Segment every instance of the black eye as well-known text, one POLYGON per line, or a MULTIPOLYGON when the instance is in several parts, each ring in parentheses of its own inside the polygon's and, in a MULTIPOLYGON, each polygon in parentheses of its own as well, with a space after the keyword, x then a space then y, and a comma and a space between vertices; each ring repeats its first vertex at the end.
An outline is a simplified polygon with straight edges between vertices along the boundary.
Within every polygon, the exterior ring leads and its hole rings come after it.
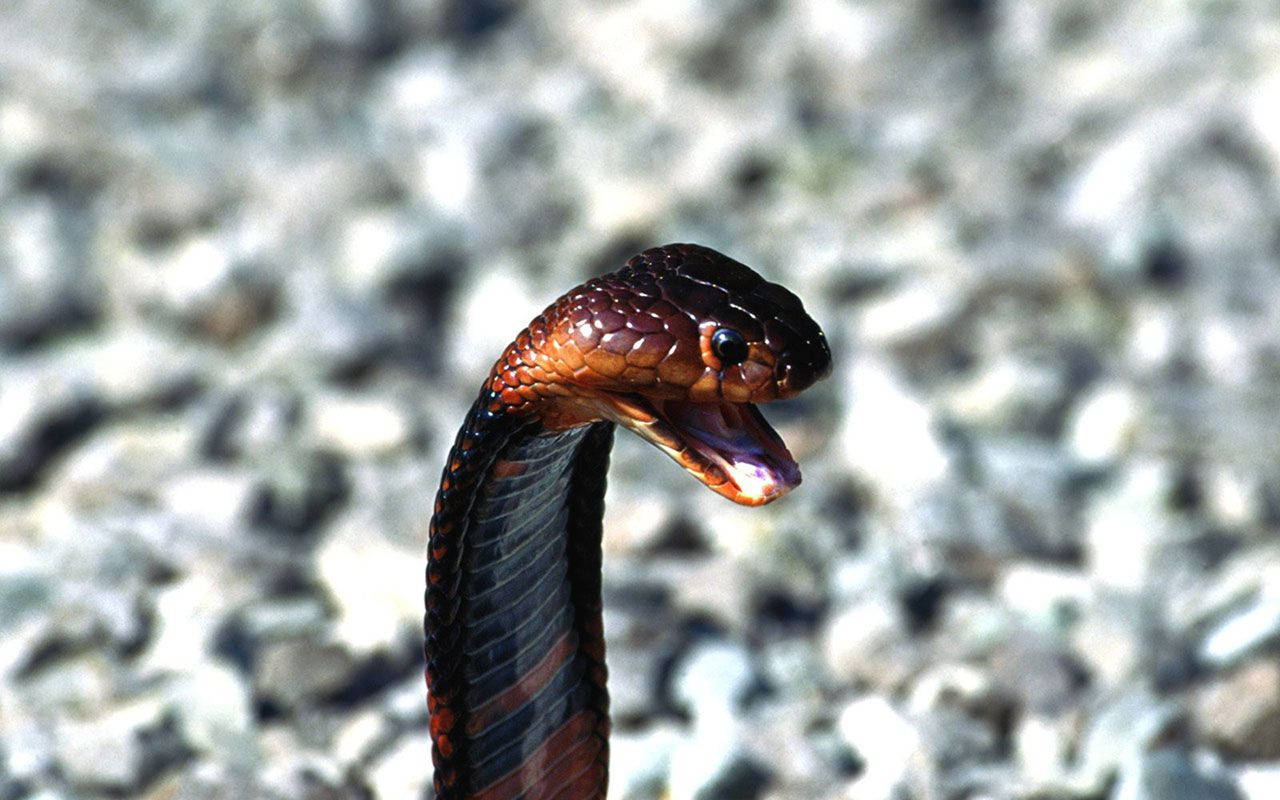
POLYGON ((748 346, 742 335, 736 331, 726 328, 720 328, 714 332, 711 341, 713 352, 721 361, 723 365, 727 366, 740 363, 746 359, 748 354, 748 346))

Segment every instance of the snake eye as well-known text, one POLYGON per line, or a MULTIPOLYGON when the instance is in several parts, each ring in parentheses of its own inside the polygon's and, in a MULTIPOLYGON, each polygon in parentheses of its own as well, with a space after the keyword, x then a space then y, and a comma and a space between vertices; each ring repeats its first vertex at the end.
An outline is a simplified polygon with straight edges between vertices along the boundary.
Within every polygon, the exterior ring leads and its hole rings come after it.
POLYGON ((741 363, 746 359, 748 354, 748 346, 741 334, 731 329, 721 328, 714 332, 711 341, 713 351, 725 366, 741 363))

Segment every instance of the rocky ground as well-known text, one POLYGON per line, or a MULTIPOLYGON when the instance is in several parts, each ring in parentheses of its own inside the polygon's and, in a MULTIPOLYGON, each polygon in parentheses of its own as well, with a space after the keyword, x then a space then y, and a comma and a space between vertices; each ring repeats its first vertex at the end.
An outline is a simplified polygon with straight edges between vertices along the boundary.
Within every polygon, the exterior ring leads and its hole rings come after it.
POLYGON ((795 289, 828 332, 837 361, 833 378, 771 415, 805 468, 806 484, 784 501, 757 511, 730 506, 626 435, 616 445, 607 516, 606 622, 615 716, 612 797, 684 800, 960 799, 1260 800, 1280 796, 1280 19, 1270 3, 941 0, 751 0, 682 2, 373 0, 190 3, 179 0, 10 0, 0 12, 0 800, 422 799, 429 766, 419 647, 424 528, 443 455, 487 365, 523 321, 562 290, 651 244, 690 240, 717 247, 795 289))

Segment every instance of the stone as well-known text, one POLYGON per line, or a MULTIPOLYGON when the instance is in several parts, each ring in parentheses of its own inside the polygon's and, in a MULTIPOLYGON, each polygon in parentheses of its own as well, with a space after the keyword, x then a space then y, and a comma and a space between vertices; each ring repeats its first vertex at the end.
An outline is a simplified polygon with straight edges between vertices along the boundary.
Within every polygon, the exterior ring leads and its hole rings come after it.
POLYGON ((85 434, 101 417, 103 401, 93 393, 91 386, 74 372, 65 372, 48 362, 9 362, 6 366, 7 378, 0 386, 0 491, 17 489, 35 480, 50 460, 69 444, 85 434))
POLYGON ((1243 796, 1243 800, 1269 800, 1280 795, 1280 765, 1252 765, 1239 769, 1236 773, 1237 784, 1243 796))
POLYGON ((748 653, 737 643, 722 641, 696 645, 679 660, 672 675, 672 692, 675 700, 691 709, 695 718, 737 708, 757 679, 754 664, 748 653))
POLYGON ((632 798, 659 797, 667 785, 672 755, 684 740, 678 728, 670 724, 660 723, 639 731, 615 730, 610 739, 609 771, 611 792, 617 792, 621 797, 632 798))
POLYGON ((138 668, 144 673, 181 673, 193 670, 212 652, 217 635, 236 606, 246 601, 257 592, 249 576, 221 570, 215 564, 206 564, 206 569, 192 573, 179 580, 156 591, 152 596, 152 611, 154 618, 154 632, 138 659, 138 668))
POLYGON ((823 659, 827 669, 834 678, 845 685, 864 682, 881 689, 890 689, 901 685, 916 667, 920 654, 911 644, 902 615, 896 607, 883 597, 871 597, 837 612, 830 617, 822 636, 823 659))
MULTIPOLYGON (((102 296, 83 255, 74 245, 74 216, 47 198, 18 199, 11 196, 0 216, 0 345, 22 345, 89 322, 100 314, 102 296)), ((5 108, 12 113, 14 106, 8 103, 5 108)))
POLYGON ((1077 569, 1054 567, 1032 562, 1020 562, 1009 565, 999 577, 996 592, 1006 607, 1018 613, 1027 624, 1047 633, 1062 633, 1072 621, 1080 615, 1082 607, 1091 599, 1092 591, 1088 579, 1077 569))
POLYGON ((257 694, 288 709, 318 704, 346 687, 356 667, 354 659, 340 646, 306 638, 299 638, 264 643, 258 652, 254 673, 254 686, 257 694))
POLYGON ((989 665, 992 680, 1002 693, 1014 697, 1018 706, 1040 713, 1060 713, 1073 704, 1084 683, 1082 672, 1065 649, 1059 646, 1054 638, 1022 632, 1013 636, 996 646, 990 656, 989 665))
POLYGON ((405 447, 415 433, 413 422, 402 407, 389 399, 356 395, 326 394, 312 400, 307 407, 307 424, 317 445, 352 457, 363 458, 389 455, 405 447))
POLYGON ((868 800, 893 797, 912 790, 912 773, 924 759, 925 746, 921 733, 913 723, 884 698, 872 695, 858 698, 848 704, 840 713, 837 726, 842 737, 863 765, 862 771, 849 786, 849 797, 868 800))
POLYGON ((331 751, 340 764, 351 765, 362 763, 374 753, 378 747, 388 736, 388 728, 385 717, 377 709, 367 709, 358 713, 345 722, 335 734, 331 751))
POLYGON ((1014 755, 1021 776, 1034 785, 1046 786, 1066 784, 1068 780, 1066 772, 1072 744, 1070 731, 1064 729, 1063 718, 1031 713, 1021 715, 1012 734, 1014 755))
POLYGON ((1151 664, 1153 656, 1144 606, 1127 596, 1099 598, 1084 606, 1081 617, 1069 633, 1073 652, 1089 667, 1091 679, 1103 686, 1118 686, 1151 664))
POLYGON ((673 800, 752 800, 760 794, 770 779, 770 769, 751 757, 743 748, 738 727, 730 715, 717 713, 700 717, 696 722, 692 737, 674 750, 670 758, 670 770, 667 795, 673 800))
POLYGON ((1077 526, 1065 511, 1070 501, 1067 488, 1073 473, 1067 458, 1058 444, 1027 436, 992 437, 975 445, 974 466, 977 480, 1001 506, 1006 517, 1016 520, 1013 526, 1017 532, 1009 536, 1019 551, 1034 556, 1054 556, 1072 552, 1077 546, 1077 526))
POLYGON ((1139 592, 1165 579, 1164 570, 1173 559, 1173 545, 1187 536, 1187 522, 1171 514, 1166 503, 1173 477, 1167 464, 1151 459, 1129 462, 1113 489, 1097 497, 1086 509, 1084 542, 1090 577, 1102 588, 1122 592, 1139 592))
POLYGON ((657 657, 647 648, 621 643, 607 643, 606 651, 609 674, 610 712, 615 720, 643 719, 651 715, 656 707, 657 657))
POLYGON ((241 532, 248 524, 261 488, 253 476, 245 471, 221 469, 198 469, 174 476, 159 489, 161 503, 175 516, 203 530, 225 536, 241 532))
POLYGON ((1076 776, 1084 789, 1099 791, 1116 775, 1123 765, 1137 763, 1161 741, 1170 736, 1185 720, 1185 713, 1175 702, 1157 697, 1145 688, 1127 688, 1121 692, 1105 697, 1089 722, 1080 742, 1076 776))
POLYGON ((250 770, 258 760, 255 714, 251 687, 239 671, 221 662, 209 661, 197 665, 189 672, 176 680, 171 692, 172 706, 183 741, 198 753, 207 754, 222 764, 243 770, 250 770))
POLYGON ((685 559, 680 580, 674 582, 675 589, 671 602, 676 611, 687 615, 706 617, 734 632, 746 631, 750 623, 750 605, 755 579, 748 569, 736 559, 711 557, 697 560, 685 559))
POLYGON ((153 767, 147 741, 148 734, 158 732, 162 725, 164 706, 158 702, 142 700, 112 709, 98 718, 88 719, 62 718, 57 725, 57 749, 59 762, 71 784, 84 788, 129 793, 139 787, 153 767))
POLYGON ((376 800, 402 800, 406 798, 425 798, 431 782, 431 741, 425 730, 401 736, 383 755, 366 769, 368 782, 376 800))
POLYGON ((1071 452, 1080 463, 1090 466, 1103 466, 1112 463, 1127 453, 1133 443, 1139 418, 1138 400, 1129 388, 1119 384, 1103 383, 1093 388, 1074 404, 1068 415, 1065 437, 1071 452))
POLYGON ((850 398, 840 436, 840 450, 849 468, 869 485, 882 498, 898 507, 908 505, 914 493, 945 477, 950 468, 950 456, 937 436, 934 416, 927 406, 904 385, 901 379, 886 362, 858 362, 846 375, 846 396, 850 398))
POLYGON ((1112 796, 1117 800, 1243 800, 1242 795, 1229 776, 1205 769, 1194 763, 1186 754, 1170 748, 1163 748, 1126 762, 1112 796))
POLYGON ((303 452, 286 451, 267 455, 258 464, 263 469, 262 486, 251 521, 270 532, 301 537, 311 534, 347 501, 350 489, 343 460, 333 453, 321 451, 303 452))
POLYGON ((1280 640, 1280 587, 1266 586, 1250 601, 1219 619, 1205 634, 1200 644, 1199 653, 1207 663, 1217 666, 1229 666, 1273 643, 1280 640))
POLYGON ((947 406, 955 416, 966 423, 996 431, 1034 431, 1043 428, 1061 405, 1067 387, 1061 371, 1053 365, 1008 358, 1003 358, 991 364, 946 397, 947 406))
POLYGON ((420 636, 422 620, 423 563, 421 551, 395 545, 372 533, 381 529, 378 522, 361 514, 345 515, 334 523, 316 555, 316 571, 327 596, 338 612, 333 636, 352 652, 368 653, 393 649, 406 638, 420 636), (377 580, 370 581, 370 576, 378 576, 377 580))
POLYGON ((902 284, 890 294, 864 307, 858 319, 859 339, 881 347, 903 346, 942 335, 964 309, 964 296, 959 285, 923 279, 902 284))
POLYGON ((1244 664, 1201 689, 1195 702, 1195 715, 1199 728, 1228 757, 1253 761, 1271 761, 1280 759, 1280 662, 1273 658, 1261 658, 1244 664))

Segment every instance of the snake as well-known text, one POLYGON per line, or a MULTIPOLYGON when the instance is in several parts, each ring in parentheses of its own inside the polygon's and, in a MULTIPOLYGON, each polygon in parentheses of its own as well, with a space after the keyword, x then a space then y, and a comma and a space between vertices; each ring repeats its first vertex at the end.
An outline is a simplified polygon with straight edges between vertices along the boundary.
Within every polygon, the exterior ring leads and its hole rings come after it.
POLYGON ((424 618, 426 671, 434 796, 439 800, 596 800, 607 796, 610 723, 602 605, 602 537, 606 478, 615 427, 627 428, 655 446, 713 491, 741 505, 758 506, 778 499, 801 482, 799 466, 756 405, 793 397, 830 373, 831 355, 824 333, 794 293, 713 249, 693 244, 672 244, 644 250, 615 271, 586 281, 548 305, 503 351, 466 416, 447 457, 429 525, 424 618))

